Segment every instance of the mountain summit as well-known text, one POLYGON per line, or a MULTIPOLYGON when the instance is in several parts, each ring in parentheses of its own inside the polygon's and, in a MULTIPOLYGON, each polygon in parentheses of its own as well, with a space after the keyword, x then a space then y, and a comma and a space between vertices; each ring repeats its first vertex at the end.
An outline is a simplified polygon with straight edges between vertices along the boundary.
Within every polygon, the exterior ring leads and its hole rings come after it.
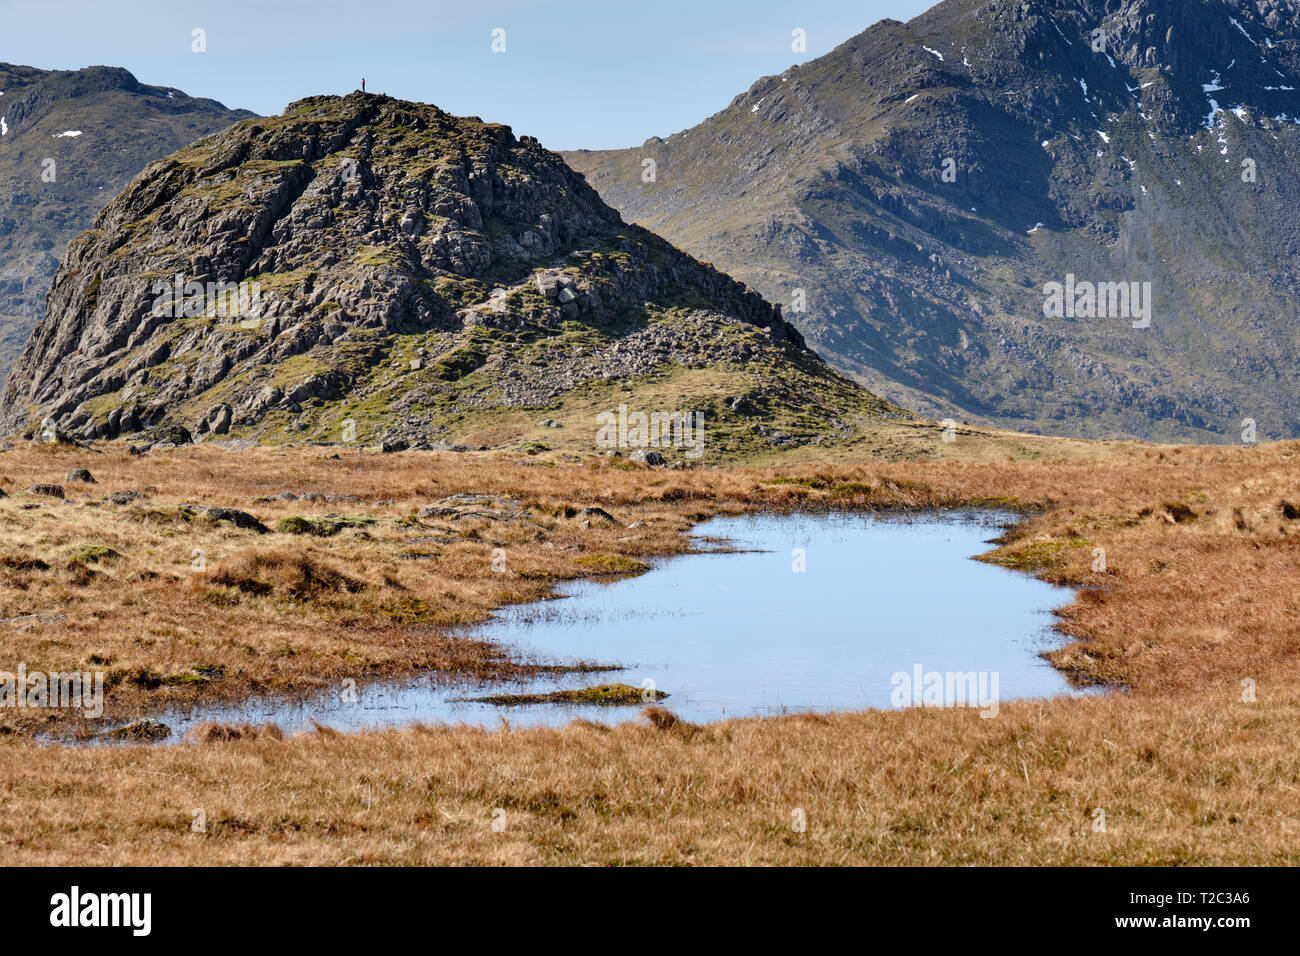
POLYGON ((823 57, 760 81, 698 127, 627 150, 565 155, 619 211, 791 307, 787 315, 827 359, 886 397, 933 415, 960 414, 1015 428, 1089 437, 1122 436, 1177 440, 1238 441, 1246 418, 1256 421, 1261 439, 1300 435, 1300 349, 1294 309, 1300 290, 1300 6, 1285 0, 947 0, 911 22, 882 21, 823 57), (653 182, 641 174, 654 161, 653 182))
POLYGON ((499 125, 451 116, 431 106, 359 93, 301 100, 277 117, 244 121, 148 166, 69 248, 44 315, 0 400, 0 428, 30 434, 49 427, 75 436, 108 438, 145 430, 270 441, 378 441, 401 446, 492 445, 569 435, 591 444, 602 414, 636 426, 638 413, 703 415, 716 451, 750 440, 777 447, 853 433, 863 419, 906 416, 825 367, 776 308, 743 286, 621 218, 555 154, 499 125))

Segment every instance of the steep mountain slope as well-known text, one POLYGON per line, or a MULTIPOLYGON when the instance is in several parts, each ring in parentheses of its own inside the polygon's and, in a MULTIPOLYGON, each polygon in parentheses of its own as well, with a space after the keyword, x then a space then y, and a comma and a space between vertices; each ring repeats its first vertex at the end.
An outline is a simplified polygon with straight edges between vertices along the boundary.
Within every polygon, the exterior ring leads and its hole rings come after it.
MULTIPOLYGON (((148 166, 72 244, 51 291, 49 307, 0 397, 0 430, 32 433, 50 425, 74 435, 109 438, 142 430, 268 440, 505 444, 529 436, 547 416, 590 449, 597 437, 600 413, 627 403, 630 414, 703 412, 711 454, 753 443, 775 447, 850 436, 867 420, 908 417, 825 367, 773 305, 639 227, 630 227, 553 153, 499 125, 450 116, 434 107, 360 93, 300 100, 279 117, 245 121, 148 166)), ((644 434, 619 436, 635 448, 644 434)))
POLYGON ((1072 435, 1239 441, 1244 417, 1256 420, 1260 439, 1300 435, 1300 346, 1295 308, 1300 286, 1300 5, 1290 0, 948 0, 907 24, 884 20, 817 60, 761 80, 724 110, 691 130, 629 150, 565 155, 619 211, 789 307, 787 316, 828 359, 886 397, 935 416, 956 413, 1010 427, 1072 435), (1091 317, 1086 304, 1047 315, 1051 283, 1067 284, 1151 282, 1151 322, 1116 299, 1091 317), (806 294, 806 311, 799 312, 795 289, 806 294))
POLYGON ((89 226, 98 210, 150 161, 253 113, 245 110, 231 110, 212 100, 192 98, 178 90, 142 85, 126 70, 100 66, 74 71, 48 71, 0 63, 0 320, 0 380, 6 377, 33 326, 43 313, 49 285, 69 239, 89 226))

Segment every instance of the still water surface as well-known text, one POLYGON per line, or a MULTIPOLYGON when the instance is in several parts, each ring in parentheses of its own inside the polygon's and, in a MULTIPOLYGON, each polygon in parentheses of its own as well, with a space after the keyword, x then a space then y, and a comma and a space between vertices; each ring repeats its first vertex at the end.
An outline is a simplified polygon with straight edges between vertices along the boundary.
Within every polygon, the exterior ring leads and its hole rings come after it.
POLYGON ((862 515, 765 515, 716 519, 697 526, 694 533, 703 552, 665 559, 641 576, 614 581, 574 583, 556 600, 504 609, 494 620, 467 633, 515 647, 534 659, 569 662, 581 660, 622 665, 622 671, 548 678, 523 684, 475 686, 441 683, 431 677, 360 685, 356 703, 341 703, 338 691, 304 699, 267 698, 226 706, 163 713, 175 741, 198 721, 277 723, 286 733, 319 722, 344 730, 415 723, 464 723, 495 727, 504 715, 512 726, 565 723, 576 717, 612 722, 634 719, 640 707, 540 704, 507 707, 456 700, 467 696, 556 690, 612 682, 654 687, 671 695, 662 704, 690 722, 801 711, 843 711, 920 702, 921 689, 910 686, 915 674, 976 673, 1001 701, 1069 693, 1067 682, 1037 655, 1056 644, 1050 612, 1068 601, 1072 593, 1023 574, 971 560, 1011 517, 984 513, 930 513, 906 518, 862 515))

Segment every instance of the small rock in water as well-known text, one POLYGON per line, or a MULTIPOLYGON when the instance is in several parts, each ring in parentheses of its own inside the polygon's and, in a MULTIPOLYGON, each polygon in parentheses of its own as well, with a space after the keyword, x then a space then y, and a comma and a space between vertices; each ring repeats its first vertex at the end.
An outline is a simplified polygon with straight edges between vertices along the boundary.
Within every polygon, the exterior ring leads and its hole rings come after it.
POLYGON ((171 729, 165 724, 155 720, 141 719, 98 735, 101 738, 108 739, 142 741, 149 741, 165 739, 171 735, 171 729))

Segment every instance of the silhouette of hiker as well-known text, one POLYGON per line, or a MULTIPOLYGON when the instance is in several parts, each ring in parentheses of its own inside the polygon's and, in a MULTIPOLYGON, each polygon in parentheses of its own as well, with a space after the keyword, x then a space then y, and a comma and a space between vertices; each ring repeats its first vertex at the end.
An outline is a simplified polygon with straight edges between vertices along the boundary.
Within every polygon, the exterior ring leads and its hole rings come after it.
POLYGON ((366 83, 365 78, 364 79, 363 77, 361 86, 361 90, 364 94, 366 83))

